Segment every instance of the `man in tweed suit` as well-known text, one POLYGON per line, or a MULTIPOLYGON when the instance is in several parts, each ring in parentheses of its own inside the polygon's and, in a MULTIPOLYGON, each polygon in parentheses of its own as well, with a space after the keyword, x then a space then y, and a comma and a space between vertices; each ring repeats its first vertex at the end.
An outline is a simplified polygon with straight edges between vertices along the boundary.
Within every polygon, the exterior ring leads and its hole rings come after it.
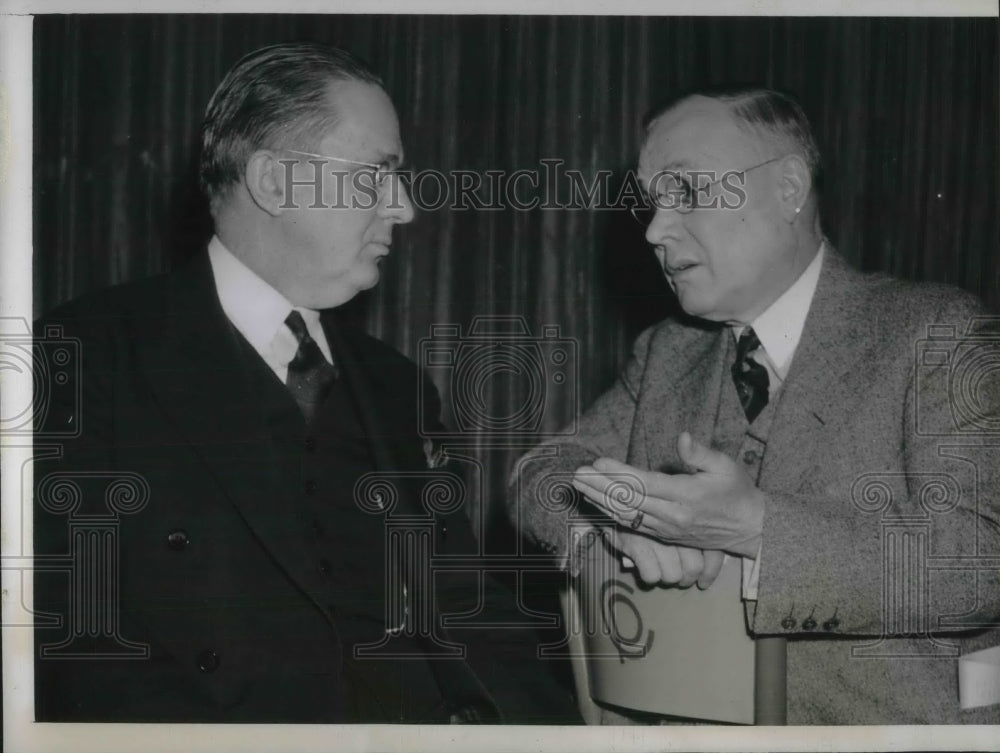
POLYGON ((971 295, 945 286, 912 284, 853 270, 822 235, 814 183, 819 158, 808 121, 793 98, 762 88, 688 95, 652 116, 637 170, 652 199, 645 233, 685 314, 642 332, 618 382, 584 413, 571 443, 552 440, 520 460, 511 485, 510 515, 529 538, 577 570, 579 553, 569 542, 569 516, 601 509, 615 548, 634 562, 640 580, 672 586, 710 588, 727 554, 741 557, 747 629, 756 642, 787 638, 787 720, 788 724, 993 723, 1000 721, 1000 706, 960 707, 957 665, 961 654, 998 644, 999 460, 1000 387, 992 361, 998 334, 971 295), (579 506, 560 514, 543 498, 548 478, 573 472, 579 506), (909 546, 905 525, 918 526, 926 537, 905 563, 892 546, 909 546), (605 493, 622 478, 632 485, 639 502, 619 505, 605 493), (980 380, 955 371, 979 352, 980 380), (890 594, 915 594, 916 601, 890 600, 890 594))

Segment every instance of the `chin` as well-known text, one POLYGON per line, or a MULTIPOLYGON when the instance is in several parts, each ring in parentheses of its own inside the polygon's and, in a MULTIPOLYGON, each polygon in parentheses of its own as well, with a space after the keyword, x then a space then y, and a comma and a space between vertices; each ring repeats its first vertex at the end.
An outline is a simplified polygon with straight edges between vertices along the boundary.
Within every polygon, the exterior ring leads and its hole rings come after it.
POLYGON ((358 276, 356 283, 358 290, 366 290, 374 287, 380 282, 380 271, 377 265, 373 263, 370 268, 358 276))
POLYGON ((677 292, 677 296, 681 307, 685 313, 691 316, 713 321, 717 320, 720 318, 717 314, 718 307, 711 301, 689 293, 677 292))
POLYGON ((313 308, 320 309, 332 308, 345 304, 361 292, 375 287, 380 280, 380 272, 374 263, 369 266, 354 269, 351 274, 346 276, 342 274, 330 279, 322 289, 314 289, 315 295, 310 296, 311 303, 300 304, 313 308))
POLYGON ((351 276, 348 281, 343 281, 341 285, 345 290, 349 291, 348 301, 360 293, 376 287, 380 280, 380 275, 377 269, 373 269, 363 274, 356 274, 351 276))

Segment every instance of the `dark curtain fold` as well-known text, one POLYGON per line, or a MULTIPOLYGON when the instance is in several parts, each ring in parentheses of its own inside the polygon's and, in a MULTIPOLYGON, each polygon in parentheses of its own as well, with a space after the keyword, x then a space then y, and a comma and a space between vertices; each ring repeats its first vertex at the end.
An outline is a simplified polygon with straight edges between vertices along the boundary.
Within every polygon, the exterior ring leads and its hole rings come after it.
MULTIPOLYGON (((653 104, 681 90, 710 83, 757 82, 797 92, 816 127, 824 159, 825 231, 853 264, 907 278, 955 283, 981 296, 994 311, 1000 306, 997 203, 998 19, 839 19, 425 16, 41 16, 34 20, 34 298, 37 315, 74 296, 169 269, 202 244, 211 228, 195 180, 199 120, 223 72, 244 53, 271 42, 306 39, 338 44, 363 57, 382 73, 400 114, 408 160, 415 169, 544 172, 543 160, 559 160, 588 180, 608 170, 611 197, 635 159, 643 116, 653 104)), ((455 323, 466 333, 476 316, 521 316, 535 338, 546 324, 577 344, 578 359, 562 386, 543 375, 547 391, 540 431, 556 430, 609 385, 639 329, 664 315, 673 305, 638 227, 623 210, 542 208, 519 211, 446 208, 425 212, 400 232, 379 287, 352 304, 352 311, 369 331, 417 359, 433 324, 455 323)), ((511 541, 499 521, 504 480, 520 450, 491 447, 501 436, 478 435, 471 455, 479 460, 486 497, 474 501, 476 520, 493 525, 494 541, 511 541)), ((491 416, 512 416, 530 400, 537 383, 506 371, 482 382, 480 398, 491 416)), ((439 375, 437 381, 448 406, 469 397, 439 375)), ((554 193, 558 201, 569 197, 565 179, 554 193)))

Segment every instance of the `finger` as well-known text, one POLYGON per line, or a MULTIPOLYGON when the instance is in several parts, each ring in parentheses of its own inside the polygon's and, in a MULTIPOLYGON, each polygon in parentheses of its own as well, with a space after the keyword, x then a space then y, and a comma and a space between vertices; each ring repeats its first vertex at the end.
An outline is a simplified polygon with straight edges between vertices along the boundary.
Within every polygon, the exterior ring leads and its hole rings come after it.
POLYGON ((588 497, 592 501, 604 507, 607 507, 606 493, 610 485, 610 480, 595 471, 591 470, 587 471, 585 467, 577 470, 572 480, 572 485, 579 491, 588 497))
POLYGON ((638 496, 633 491, 621 495, 609 485, 600 490, 601 484, 590 477, 590 483, 574 478, 572 484, 588 501, 625 529, 646 534, 668 542, 678 529, 678 521, 686 514, 683 507, 669 501, 638 496))
POLYGON ((600 458, 591 466, 582 466, 575 471, 574 478, 604 492, 614 500, 619 500, 624 505, 638 506, 638 502, 646 493, 646 486, 643 472, 628 465, 609 458, 600 458))
POLYGON ((583 495, 588 500, 600 509, 616 520, 621 520, 621 515, 615 515, 616 510, 605 492, 607 485, 602 485, 596 480, 594 476, 590 476, 587 481, 580 479, 574 478, 572 482, 573 487, 583 495))
POLYGON ((644 493, 644 484, 636 475, 631 473, 627 474, 607 473, 592 466, 582 466, 574 472, 573 481, 586 485, 602 493, 607 493, 610 487, 628 488, 635 492, 644 493))
POLYGON ((721 453, 711 449, 695 439, 687 432, 683 432, 678 436, 677 445, 678 453, 682 461, 688 466, 698 471, 717 472, 723 470, 725 456, 721 453))
POLYGON ((584 465, 576 469, 571 480, 590 486, 599 491, 603 489, 604 484, 601 481, 603 475, 592 466, 588 465, 584 465))
POLYGON ((659 582, 661 574, 661 568, 652 546, 637 537, 633 537, 628 543, 629 554, 635 565, 637 577, 646 585, 653 585, 659 582))
POLYGON ((650 483, 658 476, 666 476, 658 472, 640 469, 609 457, 602 457, 594 461, 591 470, 603 478, 608 479, 611 483, 626 484, 637 492, 641 496, 649 496, 648 488, 650 483))
POLYGON ((610 545, 612 551, 617 554, 624 570, 637 570, 636 564, 632 558, 633 548, 629 545, 628 534, 616 526, 613 528, 604 529, 610 532, 610 537, 604 539, 606 543, 610 545))
POLYGON ((689 474, 669 474, 656 471, 648 471, 639 469, 611 458, 603 457, 594 461, 592 468, 597 474, 629 481, 643 496, 666 502, 687 501, 693 499, 696 490, 691 486, 689 474))
POLYGON ((587 481, 581 478, 574 477, 571 482, 574 488, 585 496, 590 500, 604 507, 604 490, 597 485, 592 477, 587 477, 587 481))
POLYGON ((676 585, 683 579, 683 571, 678 551, 678 547, 654 542, 651 548, 655 554, 658 565, 658 580, 666 585, 676 585))
POLYGON ((573 486, 593 502, 609 512, 616 520, 628 522, 634 517, 636 512, 642 505, 645 489, 636 485, 634 477, 609 477, 583 466, 575 472, 573 479, 573 486))
POLYGON ((683 547, 677 547, 680 562, 681 572, 681 577, 676 584, 683 588, 689 587, 697 581, 704 568, 704 558, 701 550, 695 548, 683 547))
POLYGON ((698 588, 707 589, 714 582, 718 575, 724 562, 725 555, 724 552, 716 550, 707 550, 703 552, 704 566, 703 570, 697 581, 698 588))
POLYGON ((641 469, 635 467, 611 457, 599 457, 593 463, 593 468, 602 473, 628 474, 631 473, 639 476, 645 472, 641 469))

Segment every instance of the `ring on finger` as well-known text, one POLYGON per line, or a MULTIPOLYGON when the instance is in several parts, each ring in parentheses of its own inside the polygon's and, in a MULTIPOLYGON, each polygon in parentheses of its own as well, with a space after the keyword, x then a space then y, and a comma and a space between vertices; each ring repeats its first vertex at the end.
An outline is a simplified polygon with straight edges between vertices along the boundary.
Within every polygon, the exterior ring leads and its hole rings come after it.
POLYGON ((637 530, 642 524, 643 519, 644 515, 643 511, 639 510, 630 522, 629 527, 633 530, 637 530))

